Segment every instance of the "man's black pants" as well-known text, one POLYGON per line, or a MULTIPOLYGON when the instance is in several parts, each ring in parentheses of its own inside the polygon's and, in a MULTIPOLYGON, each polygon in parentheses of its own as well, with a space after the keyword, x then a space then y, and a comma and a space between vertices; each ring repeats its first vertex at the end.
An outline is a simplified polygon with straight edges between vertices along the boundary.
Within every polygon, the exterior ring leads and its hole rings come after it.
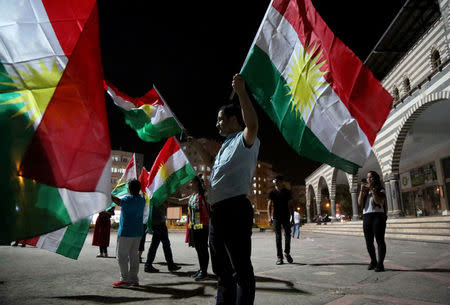
POLYGON ((251 261, 251 240, 253 220, 253 209, 249 200, 243 194, 217 203, 211 206, 210 223, 210 234, 211 256, 213 271, 218 277, 217 304, 229 304, 246 305, 253 304, 255 295, 255 280, 253 268, 251 261))
POLYGON ((196 250, 198 257, 200 268, 204 273, 206 273, 208 268, 209 261, 208 242, 208 238, 209 230, 208 226, 204 226, 202 229, 192 230, 194 243, 194 246, 196 250))
POLYGON ((286 254, 290 254, 291 231, 291 224, 289 220, 290 219, 279 220, 274 218, 273 222, 276 237, 277 257, 280 259, 284 258, 283 257, 282 242, 282 234, 281 229, 283 226, 285 238, 285 248, 284 253, 286 254))
POLYGON ((148 266, 152 264, 155 258, 157 250, 161 241, 163 245, 163 249, 165 258, 169 266, 174 264, 170 243, 168 235, 168 230, 165 224, 160 225, 152 225, 152 229, 153 233, 151 244, 147 255, 147 259, 145 265, 148 266))

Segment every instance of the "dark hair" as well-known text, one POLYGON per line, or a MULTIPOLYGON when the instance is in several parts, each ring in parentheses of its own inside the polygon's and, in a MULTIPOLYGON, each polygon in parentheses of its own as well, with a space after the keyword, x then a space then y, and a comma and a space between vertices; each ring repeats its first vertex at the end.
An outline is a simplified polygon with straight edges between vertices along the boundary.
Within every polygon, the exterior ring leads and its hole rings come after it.
POLYGON ((136 179, 132 179, 134 180, 129 181, 128 185, 131 195, 135 196, 139 195, 139 193, 141 189, 141 183, 136 179))
POLYGON ((277 175, 275 178, 276 181, 284 181, 284 177, 281 175, 277 175))
POLYGON ((242 128, 245 128, 245 124, 242 117, 242 114, 240 106, 236 104, 226 104, 219 108, 219 112, 222 111, 227 117, 231 117, 232 116, 236 117, 237 121, 242 128))
POLYGON ((198 186, 198 189, 200 194, 203 198, 204 200, 205 198, 205 191, 203 185, 203 181, 199 176, 195 176, 193 179, 193 181, 196 181, 198 186))
POLYGON ((374 180, 374 184, 376 188, 380 189, 384 188, 382 186, 381 179, 378 173, 374 171, 369 171, 369 172, 374 180))

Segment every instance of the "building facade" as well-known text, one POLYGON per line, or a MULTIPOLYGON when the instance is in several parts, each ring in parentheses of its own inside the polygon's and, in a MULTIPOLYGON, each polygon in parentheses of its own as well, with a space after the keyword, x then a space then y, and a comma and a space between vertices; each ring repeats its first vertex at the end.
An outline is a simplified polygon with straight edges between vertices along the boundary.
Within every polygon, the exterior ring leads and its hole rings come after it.
MULTIPOLYGON (((129 152, 118 150, 111 150, 111 158, 112 162, 111 169, 111 190, 117 185, 117 183, 122 176, 128 164, 132 157, 133 152, 129 152)), ((137 176, 138 178, 143 166, 144 157, 143 154, 135 153, 136 163, 137 176)))
MULTIPOLYGON (((351 200, 353 214, 351 219, 356 220, 360 217, 357 202, 360 180, 371 170, 375 170, 382 176, 387 195, 388 213, 390 217, 410 216, 414 217, 444 215, 449 215, 450 169, 450 124, 448 118, 450 111, 450 52, 449 45, 450 37, 449 0, 436 1, 438 16, 404 55, 382 79, 381 83, 392 95, 394 99, 393 107, 385 123, 376 138, 371 154, 364 165, 355 176, 324 164, 306 178, 307 213, 309 222, 315 214, 321 214, 324 190, 328 191, 332 217, 336 217, 336 189, 338 185, 348 185, 348 195, 351 200)), ((391 41, 391 45, 395 45, 395 41, 391 41)))

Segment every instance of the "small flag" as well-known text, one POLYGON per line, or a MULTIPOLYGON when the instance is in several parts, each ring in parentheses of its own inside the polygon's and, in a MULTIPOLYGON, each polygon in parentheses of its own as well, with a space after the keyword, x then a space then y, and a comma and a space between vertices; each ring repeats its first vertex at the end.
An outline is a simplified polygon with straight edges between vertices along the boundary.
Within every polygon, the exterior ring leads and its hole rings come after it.
POLYGON ((386 119, 392 107, 392 98, 353 52, 346 47, 331 31, 316 11, 310 0, 274 0, 270 4, 241 71, 255 99, 274 122, 290 146, 301 155, 309 158, 341 169, 349 173, 355 173, 364 163, 370 152, 376 136, 386 119))
MULTIPOLYGON (((149 183, 148 189, 150 193, 150 211, 155 208, 159 207, 167 198, 179 188, 196 176, 195 172, 184 153, 173 136, 167 140, 167 141, 157 157, 149 173, 149 183)), ((149 216, 148 227, 151 227, 151 218, 149 216)))
POLYGON ((126 122, 130 127, 136 131, 140 139, 147 142, 158 142, 164 139, 175 135, 181 133, 182 130, 179 125, 173 114, 158 93, 155 88, 151 89, 148 93, 141 97, 133 98, 121 92, 111 84, 105 81, 104 83, 104 87, 113 100, 113 101, 124 113, 126 122))
POLYGON ((113 192, 110 193, 119 198, 122 198, 128 194, 129 194, 128 186, 128 182, 133 179, 137 179, 137 174, 135 158, 135 153, 133 153, 132 157, 127 165, 125 169, 125 171, 122 176, 119 180, 116 186, 112 191, 113 192))

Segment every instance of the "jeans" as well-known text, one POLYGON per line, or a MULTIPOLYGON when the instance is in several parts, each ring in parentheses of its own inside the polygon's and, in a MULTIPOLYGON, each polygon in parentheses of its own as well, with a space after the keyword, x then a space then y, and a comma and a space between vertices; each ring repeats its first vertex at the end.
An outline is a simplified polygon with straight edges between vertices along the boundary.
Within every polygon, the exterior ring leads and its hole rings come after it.
POLYGON ((386 225, 386 218, 384 213, 378 213, 368 213, 363 215, 363 228, 366 245, 369 254, 371 259, 371 264, 381 266, 383 266, 384 260, 386 253, 385 233, 386 225), (374 242, 374 236, 376 240, 378 247, 378 261, 376 256, 374 242))
POLYGON ((165 258, 169 266, 173 265, 174 263, 168 235, 168 230, 165 224, 159 225, 152 225, 153 234, 151 244, 147 255, 147 259, 145 265, 149 267, 153 262, 155 258, 157 250, 161 241, 163 245, 163 249, 165 258))
POLYGON ((290 254, 291 228, 290 230, 291 225, 289 219, 282 220, 274 219, 273 221, 275 232, 276 237, 277 257, 282 260, 283 256, 282 243, 282 237, 281 228, 282 226, 284 230, 285 240, 285 248, 284 253, 286 254, 290 254))
POLYGON ((295 236, 296 231, 297 233, 297 239, 299 239, 300 233, 300 223, 295 223, 293 227, 292 225, 292 238, 296 237, 295 236))
POLYGON ((204 226, 202 229, 194 230, 192 230, 194 242, 194 246, 196 250, 198 257, 200 268, 204 273, 206 273, 208 268, 209 261, 208 240, 209 229, 208 226, 204 226))
POLYGON ((253 220, 253 209, 249 200, 243 194, 217 203, 211 206, 210 223, 210 234, 211 256, 213 271, 218 276, 217 296, 216 300, 217 304, 227 304, 248 305, 254 303, 255 291, 255 280, 253 268, 251 261, 251 240, 253 220))

